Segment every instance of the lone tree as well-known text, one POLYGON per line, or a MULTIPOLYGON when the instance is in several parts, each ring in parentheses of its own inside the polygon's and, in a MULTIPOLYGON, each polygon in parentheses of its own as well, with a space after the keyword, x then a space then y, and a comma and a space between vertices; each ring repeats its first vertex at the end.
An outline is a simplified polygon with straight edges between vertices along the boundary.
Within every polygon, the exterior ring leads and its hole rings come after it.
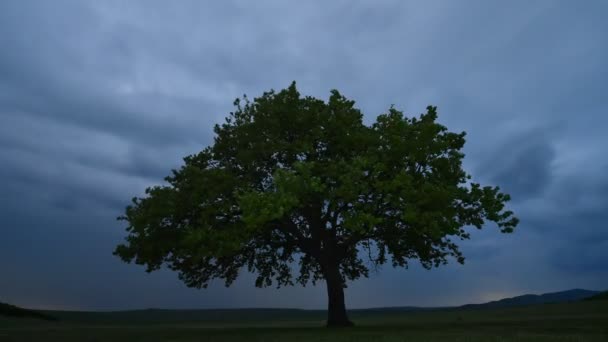
POLYGON ((301 98, 294 81, 286 90, 267 92, 251 101, 245 96, 234 101, 235 109, 222 125, 216 125, 214 143, 197 154, 185 157, 183 166, 164 179, 169 185, 149 187, 144 198, 134 198, 120 219, 128 222, 126 242, 115 249, 114 254, 125 261, 145 265, 148 273, 165 265, 179 273, 179 277, 188 287, 205 288, 212 278, 223 278, 228 287, 244 267, 257 275, 256 286, 307 284, 325 280, 328 297, 328 326, 351 326, 345 308, 344 291, 347 281, 369 276, 369 270, 390 261, 394 267, 407 267, 410 260, 416 259, 427 269, 447 263, 450 256, 461 264, 465 260, 454 240, 468 239, 467 225, 481 228, 486 220, 495 222, 503 233, 511 233, 519 221, 504 206, 510 196, 499 192, 499 187, 483 187, 469 181, 471 177, 462 168, 465 133, 452 133, 437 122, 436 107, 431 106, 417 118, 408 118, 392 106, 370 126, 364 125, 362 112, 336 90, 332 90, 328 102, 308 96, 301 98), (300 271, 292 275, 292 268, 297 267, 300 271))

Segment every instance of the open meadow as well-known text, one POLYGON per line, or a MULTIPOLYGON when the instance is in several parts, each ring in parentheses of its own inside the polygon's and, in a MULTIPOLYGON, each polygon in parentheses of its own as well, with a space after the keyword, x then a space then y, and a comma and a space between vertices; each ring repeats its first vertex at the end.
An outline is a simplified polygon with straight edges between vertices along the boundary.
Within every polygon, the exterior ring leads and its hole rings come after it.
POLYGON ((0 341, 20 342, 25 341, 226 341, 379 341, 598 341, 608 341, 608 300, 547 304, 505 309, 453 309, 406 311, 397 309, 355 310, 349 313, 356 324, 355 328, 329 329, 323 327, 326 312, 322 311, 267 309, 223 310, 148 310, 106 313, 94 312, 46 312, 60 320, 48 321, 0 317, 0 341))

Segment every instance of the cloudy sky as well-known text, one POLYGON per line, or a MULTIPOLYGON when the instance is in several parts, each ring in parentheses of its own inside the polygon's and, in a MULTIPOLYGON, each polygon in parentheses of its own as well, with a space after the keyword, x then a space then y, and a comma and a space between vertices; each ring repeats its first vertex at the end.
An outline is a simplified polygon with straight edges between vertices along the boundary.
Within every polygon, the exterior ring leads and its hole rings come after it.
POLYGON ((454 131, 468 132, 465 167, 479 182, 499 185, 513 196, 512 206, 522 221, 515 235, 500 235, 494 225, 475 233, 463 247, 468 263, 427 271, 415 266, 408 270, 385 267, 377 274, 348 286, 346 299, 350 308, 395 305, 451 305, 485 301, 505 296, 579 288, 608 289, 608 67, 608 2, 604 1, 271 1, 0 1, 0 301, 36 308, 109 310, 138 308, 273 307, 324 308, 327 296, 324 287, 255 289, 251 275, 244 274, 231 289, 218 282, 206 290, 187 289, 169 270, 148 274, 140 266, 124 264, 110 253, 125 236, 124 224, 115 220, 131 197, 141 194, 147 186, 157 184, 188 155, 213 142, 212 126, 231 112, 233 99, 245 93, 254 98, 267 90, 285 88, 295 79, 301 92, 327 100, 330 89, 338 89, 363 110, 367 124, 393 104, 410 115, 420 114, 429 103, 439 107, 439 121, 454 131))

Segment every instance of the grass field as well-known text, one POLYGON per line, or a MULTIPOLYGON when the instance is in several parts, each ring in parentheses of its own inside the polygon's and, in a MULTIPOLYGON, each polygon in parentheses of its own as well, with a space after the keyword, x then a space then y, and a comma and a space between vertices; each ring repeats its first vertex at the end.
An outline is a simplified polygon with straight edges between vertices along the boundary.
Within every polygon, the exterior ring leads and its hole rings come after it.
POLYGON ((60 320, 55 322, 18 318, 0 318, 0 341, 217 341, 415 341, 608 341, 608 300, 555 304, 548 304, 506 309, 447 310, 403 312, 395 311, 355 311, 350 314, 357 327, 344 329, 323 329, 324 311, 284 310, 196 310, 188 311, 154 310, 108 313, 78 312, 47 312, 60 320))

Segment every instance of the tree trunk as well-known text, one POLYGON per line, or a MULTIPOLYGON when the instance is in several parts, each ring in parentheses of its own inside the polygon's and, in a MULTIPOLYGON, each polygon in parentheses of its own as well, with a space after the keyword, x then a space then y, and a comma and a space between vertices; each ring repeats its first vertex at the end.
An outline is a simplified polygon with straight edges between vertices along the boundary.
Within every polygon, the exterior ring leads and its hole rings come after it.
POLYGON ((328 314, 327 327, 344 327, 353 326, 354 324, 348 319, 346 311, 344 295, 344 285, 337 265, 325 267, 325 274, 324 274, 327 286, 328 300, 328 314))

